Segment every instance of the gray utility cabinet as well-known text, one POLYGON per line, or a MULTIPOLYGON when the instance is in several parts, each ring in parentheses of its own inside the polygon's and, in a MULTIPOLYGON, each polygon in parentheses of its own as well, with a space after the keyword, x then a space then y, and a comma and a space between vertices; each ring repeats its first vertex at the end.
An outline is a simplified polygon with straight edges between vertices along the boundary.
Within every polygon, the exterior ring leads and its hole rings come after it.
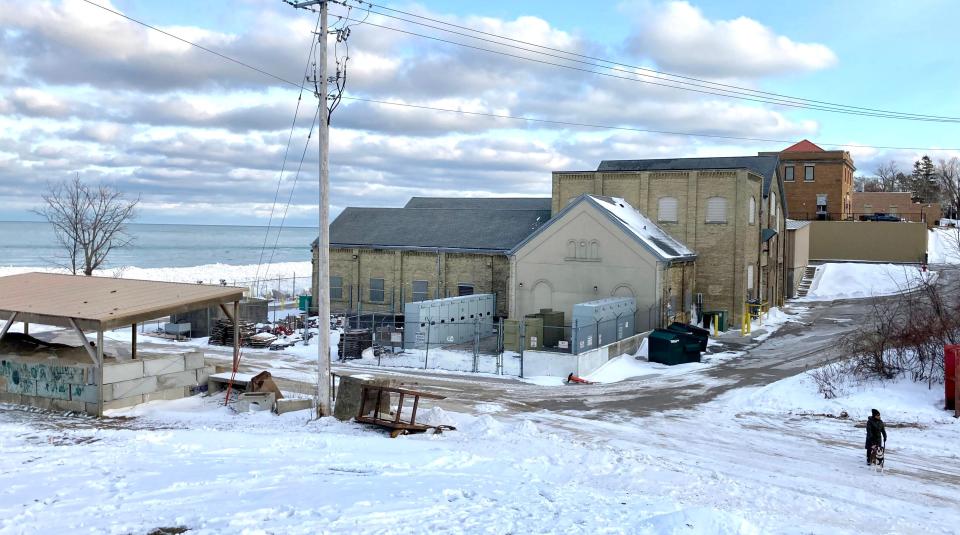
POLYGON ((493 333, 493 323, 496 307, 494 294, 476 294, 470 295, 406 303, 404 309, 404 326, 403 345, 404 349, 421 348, 426 346, 428 339, 431 346, 460 344, 474 340, 478 326, 482 338, 493 333))
POLYGON ((573 353, 579 353, 616 342, 635 334, 635 324, 636 302, 634 298, 628 297, 612 297, 573 305, 572 317, 573 325, 572 333, 573 353))

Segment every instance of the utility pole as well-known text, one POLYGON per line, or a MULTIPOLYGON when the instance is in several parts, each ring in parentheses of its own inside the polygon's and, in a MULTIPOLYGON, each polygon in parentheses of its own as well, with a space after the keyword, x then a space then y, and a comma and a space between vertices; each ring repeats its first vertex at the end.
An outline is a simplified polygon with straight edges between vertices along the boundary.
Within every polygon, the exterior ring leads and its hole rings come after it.
POLYGON ((319 108, 318 140, 319 144, 319 216, 318 223, 319 231, 317 268, 318 272, 318 365, 317 388, 318 401, 317 406, 318 416, 332 416, 330 389, 330 338, 329 334, 330 318, 329 283, 329 124, 327 63, 328 7, 329 0, 284 0, 295 8, 306 8, 316 5, 320 7, 320 30, 318 36, 318 63, 315 67, 314 86, 319 108))

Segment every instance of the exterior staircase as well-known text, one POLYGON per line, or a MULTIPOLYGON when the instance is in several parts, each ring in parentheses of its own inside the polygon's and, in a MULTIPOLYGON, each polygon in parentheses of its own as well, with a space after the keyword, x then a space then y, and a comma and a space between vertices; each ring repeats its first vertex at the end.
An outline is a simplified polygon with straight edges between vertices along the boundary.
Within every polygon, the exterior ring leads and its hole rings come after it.
POLYGON ((817 271, 817 266, 807 266, 805 269, 804 275, 798 286, 797 295, 799 297, 805 297, 808 293, 817 271))

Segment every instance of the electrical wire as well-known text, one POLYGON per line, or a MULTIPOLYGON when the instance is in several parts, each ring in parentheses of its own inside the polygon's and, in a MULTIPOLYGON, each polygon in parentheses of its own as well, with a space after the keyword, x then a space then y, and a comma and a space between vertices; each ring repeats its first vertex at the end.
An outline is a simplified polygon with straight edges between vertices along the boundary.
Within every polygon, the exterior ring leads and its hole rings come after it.
MULTIPOLYGON (((367 98, 344 96, 343 99, 399 107, 403 107, 473 116, 483 116, 493 118, 514 120, 534 123, 608 130, 663 134, 699 138, 715 138, 731 140, 772 143, 792 143, 796 140, 784 140, 738 136, 733 136, 648 129, 630 127, 541 119, 531 117, 468 111, 396 102, 367 98)), ((304 85, 284 78, 205 47, 98 4, 89 0, 82 0, 91 5, 106 10, 132 22, 153 30, 205 51, 233 63, 260 73, 270 78, 299 89, 307 89, 304 85)), ((815 141, 819 146, 895 150, 938 151, 960 151, 960 148, 891 146, 877 145, 869 145, 815 141)))
MULTIPOLYGON (((497 34, 393 8, 387 6, 359 0, 349 0, 381 9, 487 36, 535 47, 576 57, 655 74, 671 78, 662 78, 656 75, 652 78, 683 83, 678 80, 687 80, 698 83, 693 85, 703 88, 702 84, 762 95, 778 97, 795 101, 799 101, 850 109, 926 118, 949 119, 960 119, 955 117, 920 114, 849 105, 827 101, 798 97, 712 81, 694 77, 619 62, 599 57, 582 54, 497 34)), ((481 38, 475 36, 390 15, 381 12, 373 11, 375 14, 455 34, 506 46, 510 46, 505 43, 481 38)), ((633 71, 618 69, 612 69, 630 73, 633 71)), ((561 56, 550 56, 570 60, 561 56)), ((523 50, 528 50, 521 47, 516 48, 523 50)))

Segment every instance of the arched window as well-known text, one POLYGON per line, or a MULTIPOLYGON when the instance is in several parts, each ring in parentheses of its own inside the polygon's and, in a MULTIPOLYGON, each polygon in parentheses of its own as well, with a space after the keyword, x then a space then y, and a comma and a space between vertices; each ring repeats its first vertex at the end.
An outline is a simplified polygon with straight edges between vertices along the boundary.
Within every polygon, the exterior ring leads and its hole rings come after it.
POLYGON ((599 250, 600 246, 599 242, 596 240, 591 240, 589 248, 589 258, 595 260, 600 258, 599 250))
POLYGON ((706 212, 706 217, 705 221, 708 223, 727 223, 727 200, 723 197, 712 197, 707 199, 706 212))
POLYGON ((571 259, 576 258, 576 240, 570 239, 567 243, 567 248, 566 257, 571 259))
POLYGON ((770 212, 772 217, 776 218, 777 214, 776 193, 771 191, 770 200, 770 212))
POLYGON ((658 222, 667 222, 674 223, 678 221, 678 202, 676 198, 672 197, 661 197, 658 201, 658 222))
POLYGON ((577 253, 576 257, 579 259, 583 259, 587 258, 587 244, 585 240, 581 240, 578 244, 577 253))
POLYGON ((749 198, 748 215, 748 223, 752 225, 755 224, 756 212, 756 202, 754 197, 749 198))

